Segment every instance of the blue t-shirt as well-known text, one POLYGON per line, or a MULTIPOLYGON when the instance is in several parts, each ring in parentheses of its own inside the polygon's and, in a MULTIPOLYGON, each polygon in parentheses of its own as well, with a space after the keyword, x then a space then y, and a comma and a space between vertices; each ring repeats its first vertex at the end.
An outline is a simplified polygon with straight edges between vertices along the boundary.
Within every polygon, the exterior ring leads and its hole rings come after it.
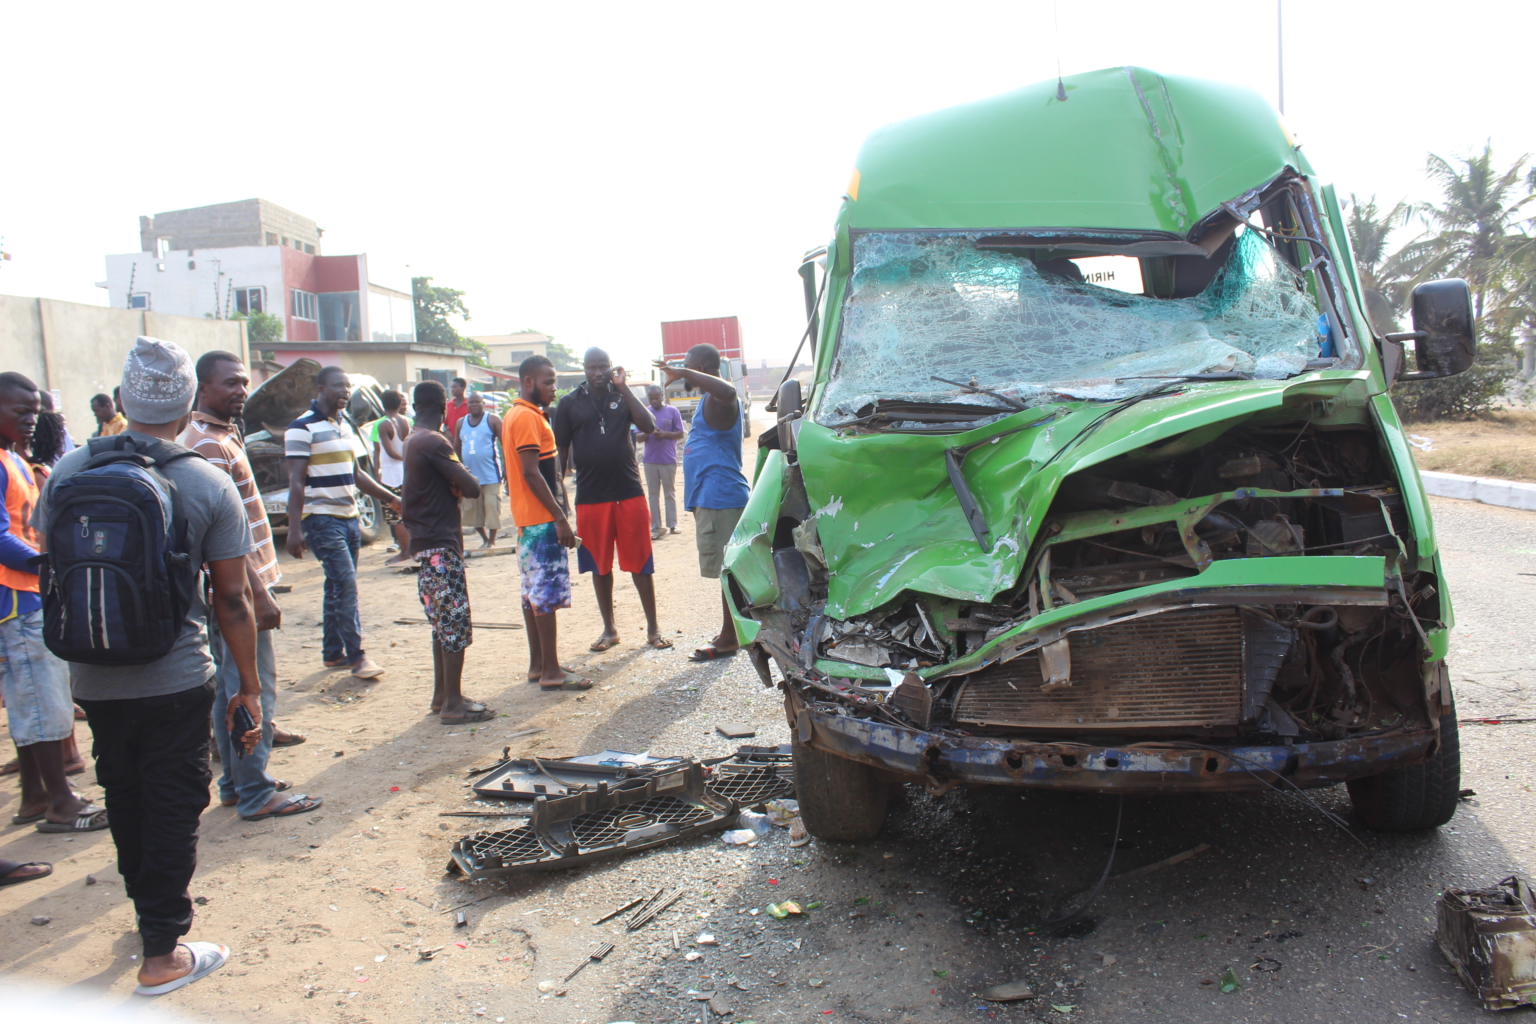
POLYGON ((746 505, 750 489, 742 470, 742 410, 738 399, 734 425, 724 430, 718 430, 709 425, 704 417, 702 400, 695 412, 684 450, 684 508, 691 510, 697 508, 722 509, 742 508, 746 505))

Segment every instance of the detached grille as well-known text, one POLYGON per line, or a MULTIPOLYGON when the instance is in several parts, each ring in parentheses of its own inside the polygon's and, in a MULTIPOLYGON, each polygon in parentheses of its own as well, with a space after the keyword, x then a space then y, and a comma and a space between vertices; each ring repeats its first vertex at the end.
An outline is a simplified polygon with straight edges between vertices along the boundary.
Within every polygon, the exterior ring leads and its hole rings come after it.
POLYGON ((959 694, 955 715, 956 723, 1023 728, 1129 730, 1174 727, 1236 727, 1242 714, 1244 648, 1241 615, 1234 607, 1182 612, 1173 612, 1069 634, 1072 686, 1047 694, 1039 692, 1042 681, 1038 656, 1032 653, 972 674, 959 694))

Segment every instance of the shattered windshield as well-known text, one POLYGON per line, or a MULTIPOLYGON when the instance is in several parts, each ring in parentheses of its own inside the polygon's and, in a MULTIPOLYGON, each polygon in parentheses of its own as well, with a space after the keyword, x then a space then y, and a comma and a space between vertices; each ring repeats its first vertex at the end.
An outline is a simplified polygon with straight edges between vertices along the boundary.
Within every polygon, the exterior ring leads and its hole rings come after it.
POLYGON ((1333 354, 1327 323, 1301 276, 1254 230, 1241 230, 1212 256, 1143 258, 1149 290, 1175 297, 1138 294, 1088 282, 1077 263, 1055 250, 1001 247, 977 234, 863 232, 853 237, 853 272, 843 311, 839 344, 817 419, 833 427, 868 417, 876 403, 962 403, 1003 407, 1001 400, 931 379, 973 384, 1033 405, 1057 397, 1112 400, 1135 396, 1180 375, 1219 373, 1280 379, 1320 365, 1319 353, 1333 354))

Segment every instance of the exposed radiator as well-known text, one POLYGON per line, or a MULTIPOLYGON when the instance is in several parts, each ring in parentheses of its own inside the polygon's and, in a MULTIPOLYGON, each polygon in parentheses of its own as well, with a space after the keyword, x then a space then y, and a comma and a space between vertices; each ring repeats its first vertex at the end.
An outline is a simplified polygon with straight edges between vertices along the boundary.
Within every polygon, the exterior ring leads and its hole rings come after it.
POLYGON ((1241 615, 1236 608, 1217 608, 1160 614, 1069 634, 1072 686, 1049 693, 1039 692, 1042 681, 1038 655, 1031 653, 971 674, 959 693, 954 718, 957 723, 1021 728, 1139 730, 1168 727, 1230 729, 1239 723, 1243 709, 1244 667, 1244 633, 1241 615))

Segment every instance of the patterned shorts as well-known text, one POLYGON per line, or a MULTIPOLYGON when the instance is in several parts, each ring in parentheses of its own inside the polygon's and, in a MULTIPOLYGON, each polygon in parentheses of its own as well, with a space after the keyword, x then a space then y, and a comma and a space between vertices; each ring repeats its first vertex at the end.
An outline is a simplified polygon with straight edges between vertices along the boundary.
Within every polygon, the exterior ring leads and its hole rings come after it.
POLYGON ((422 552, 416 556, 420 569, 417 577, 418 594, 432 628, 433 639, 448 653, 461 652, 472 643, 472 624, 463 557, 459 550, 438 548, 422 552))
POLYGON ((523 609, 535 615, 545 615, 571 606, 571 589, 568 552, 559 542, 555 524, 551 522, 518 529, 518 547, 521 581, 521 600, 523 609))
MULTIPOLYGON (((398 524, 402 522, 401 514, 394 511, 388 504, 381 502, 380 507, 382 510, 385 524, 390 525, 398 524)), ((397 498, 402 498, 402 489, 397 487, 390 487, 384 485, 386 490, 390 491, 397 498)))

